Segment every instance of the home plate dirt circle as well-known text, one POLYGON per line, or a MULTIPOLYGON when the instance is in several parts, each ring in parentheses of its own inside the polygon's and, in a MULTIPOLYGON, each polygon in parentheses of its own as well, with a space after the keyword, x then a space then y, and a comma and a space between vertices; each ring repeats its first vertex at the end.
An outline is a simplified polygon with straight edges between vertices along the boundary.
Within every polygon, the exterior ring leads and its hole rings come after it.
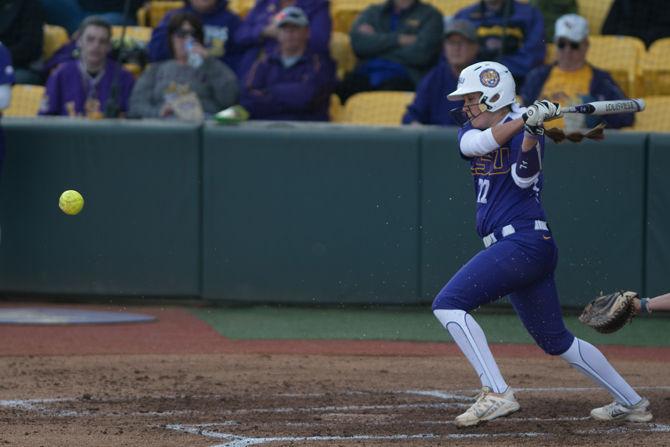
POLYGON ((20 308, 4 308, 0 309, 0 324, 50 325, 91 324, 132 323, 150 322, 156 320, 155 316, 118 311, 103 311, 48 307, 22 307, 20 308))

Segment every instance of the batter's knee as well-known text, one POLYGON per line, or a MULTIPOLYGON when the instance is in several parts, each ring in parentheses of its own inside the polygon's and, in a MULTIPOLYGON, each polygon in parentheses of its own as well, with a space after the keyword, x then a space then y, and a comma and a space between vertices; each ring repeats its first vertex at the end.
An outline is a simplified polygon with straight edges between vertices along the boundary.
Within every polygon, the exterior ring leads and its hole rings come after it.
POLYGON ((545 334, 537 336, 533 336, 538 346, 546 353, 553 356, 559 356, 568 350, 574 341, 574 336, 568 331, 566 330, 560 334, 550 335, 545 334))
POLYGON ((463 304, 456 294, 451 291, 446 287, 442 289, 434 299, 432 305, 432 311, 439 310, 455 309, 466 310, 463 305, 463 304))

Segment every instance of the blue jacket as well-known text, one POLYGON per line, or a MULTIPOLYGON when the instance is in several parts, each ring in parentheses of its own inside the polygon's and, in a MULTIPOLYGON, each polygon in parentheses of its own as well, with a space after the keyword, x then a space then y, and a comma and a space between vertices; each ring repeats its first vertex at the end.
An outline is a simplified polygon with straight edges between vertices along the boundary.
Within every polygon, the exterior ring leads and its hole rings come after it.
POLYGON ((328 121, 329 100, 335 84, 335 65, 329 57, 322 54, 308 51, 291 67, 285 68, 277 51, 271 54, 262 56, 250 69, 245 79, 240 102, 249 112, 251 119, 272 120, 328 121))
POLYGON ((480 55, 480 60, 492 60, 497 61, 509 68, 515 78, 522 78, 533 68, 543 63, 546 49, 544 39, 545 32, 543 16, 539 10, 531 5, 509 0, 503 6, 500 13, 494 14, 487 10, 483 0, 474 5, 463 9, 456 13, 455 18, 469 20, 476 26, 481 46, 480 55), (511 14, 506 18, 505 11, 509 6, 511 14))
POLYGON ((223 43, 225 50, 224 56, 219 59, 235 70, 241 57, 241 51, 234 42, 234 35, 241 22, 239 17, 228 9, 228 0, 219 0, 217 7, 211 12, 204 14, 197 13, 188 2, 185 7, 169 12, 153 31, 148 47, 149 59, 152 63, 168 59, 172 57, 168 40, 167 26, 171 17, 178 12, 191 12, 199 16, 203 23, 205 41, 205 45, 211 48, 223 43))
MULTIPOLYGON (((592 67, 593 75, 589 87, 588 97, 583 97, 583 101, 624 99, 626 96, 609 74, 605 71, 592 67)), ((536 100, 542 91, 544 85, 555 65, 544 65, 533 70, 528 74, 520 91, 523 103, 527 105, 536 100)), ((633 125, 634 119, 634 113, 627 114, 618 114, 595 117, 587 116, 587 125, 592 128, 597 122, 601 120, 605 122, 609 128, 619 128, 633 125)))
POLYGON ((453 109, 462 107, 464 101, 451 101, 447 99, 447 95, 456 89, 458 78, 452 71, 446 60, 442 59, 439 64, 430 71, 420 82, 417 88, 414 101, 408 107, 403 119, 403 124, 408 124, 415 121, 424 124, 441 125, 448 126, 457 124, 450 115, 449 111, 453 109))

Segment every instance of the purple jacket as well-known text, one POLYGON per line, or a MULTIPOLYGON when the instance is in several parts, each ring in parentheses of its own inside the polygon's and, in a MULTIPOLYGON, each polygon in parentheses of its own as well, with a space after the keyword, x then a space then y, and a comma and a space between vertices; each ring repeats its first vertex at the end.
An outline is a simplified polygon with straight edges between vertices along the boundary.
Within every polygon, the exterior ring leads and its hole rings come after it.
POLYGON ((451 101, 447 99, 447 94, 453 91, 457 88, 458 79, 445 59, 442 59, 438 65, 422 78, 417 88, 414 101, 407 108, 407 110, 402 120, 403 124, 409 124, 415 121, 422 124, 447 126, 452 125, 457 125, 449 112, 453 109, 462 107, 464 101, 451 101))
POLYGON ((223 44, 225 51, 224 56, 219 59, 235 70, 242 55, 239 47, 234 41, 234 36, 241 22, 239 17, 228 9, 228 0, 220 0, 216 8, 212 12, 205 14, 197 13, 189 3, 183 8, 169 12, 153 31, 148 47, 149 58, 151 62, 166 60, 172 57, 170 50, 168 39, 167 25, 172 15, 180 12, 189 11, 200 17, 204 27, 205 45, 210 48, 219 46, 223 44))
MULTIPOLYGON (((261 34, 264 28, 270 23, 273 16, 278 13, 280 0, 257 0, 256 4, 246 17, 235 34, 235 42, 244 52, 238 71, 238 76, 242 79, 259 56, 260 51, 265 49, 265 54, 271 54, 277 47, 277 40, 261 38, 261 34)), ((295 5, 303 10, 310 20, 310 36, 308 48, 312 52, 328 55, 332 23, 329 10, 329 0, 297 0, 295 5)))
POLYGON ((240 104, 250 112, 250 119, 273 120, 320 121, 328 121, 329 100, 335 84, 335 65, 330 58, 321 54, 307 51, 293 66, 285 69, 277 52, 269 56, 264 56, 251 67, 244 83, 240 104))
POLYGON ((104 113, 111 92, 113 79, 117 76, 118 82, 117 92, 119 105, 119 109, 124 113, 128 111, 128 100, 133 87, 134 81, 132 74, 127 71, 114 61, 108 60, 102 77, 96 86, 83 77, 79 65, 80 61, 76 60, 60 64, 49 77, 46 84, 45 94, 39 113, 41 115, 84 116, 95 117, 101 117, 104 113), (87 98, 91 98, 88 102, 89 111, 86 107, 87 98), (115 75, 115 70, 119 70, 118 75, 115 75))

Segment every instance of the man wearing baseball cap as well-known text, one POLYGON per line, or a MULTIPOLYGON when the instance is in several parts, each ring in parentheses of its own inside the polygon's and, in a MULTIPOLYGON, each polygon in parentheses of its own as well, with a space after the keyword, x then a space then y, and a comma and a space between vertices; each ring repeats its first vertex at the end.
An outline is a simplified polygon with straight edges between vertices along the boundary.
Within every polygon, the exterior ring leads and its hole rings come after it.
POLYGON ((251 119, 276 120, 328 121, 329 99, 335 84, 335 66, 332 60, 321 53, 311 51, 308 47, 310 30, 308 17, 301 8, 290 6, 283 9, 275 18, 278 30, 277 37, 279 47, 271 53, 263 56, 252 66, 244 80, 240 104, 249 111, 251 119))
POLYGON ((479 47, 476 30, 473 24, 467 20, 451 18, 445 22, 445 27, 443 45, 444 57, 421 81, 417 89, 414 101, 408 107, 403 119, 403 124, 455 125, 456 123, 448 111, 462 106, 462 101, 451 101, 446 98, 446 93, 456 90, 459 74, 462 69, 470 65, 476 61, 479 47))
MULTIPOLYGON (((575 14, 565 14, 556 21, 554 40, 557 55, 555 63, 538 67, 529 73, 520 91, 524 104, 532 104, 537 98, 546 98, 563 106, 567 106, 595 100, 611 100, 622 99, 626 97, 609 73, 590 65, 586 59, 589 46, 589 28, 587 20, 583 17, 575 14)), ((602 120, 610 128, 619 128, 633 125, 634 113, 602 116, 593 116, 573 114, 551 123, 553 127, 562 127, 567 132, 594 127, 602 120)))

